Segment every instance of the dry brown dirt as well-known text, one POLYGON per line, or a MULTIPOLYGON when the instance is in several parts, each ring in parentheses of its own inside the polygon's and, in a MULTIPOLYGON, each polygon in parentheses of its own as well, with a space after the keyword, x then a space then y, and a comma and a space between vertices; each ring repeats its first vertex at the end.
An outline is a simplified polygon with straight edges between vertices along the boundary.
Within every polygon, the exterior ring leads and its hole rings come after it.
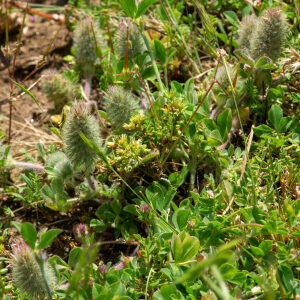
MULTIPOLYGON (((19 55, 16 58, 14 75, 13 79, 27 88, 36 83, 31 91, 38 101, 42 108, 42 110, 38 107, 31 97, 26 94, 18 97, 13 103, 12 116, 11 141, 13 154, 17 154, 22 147, 29 151, 35 148, 35 144, 39 142, 47 144, 55 141, 55 136, 49 133, 47 126, 49 123, 49 116, 48 112, 54 105, 49 101, 41 91, 41 82, 39 82, 42 72, 48 68, 53 68, 61 71, 69 68, 68 64, 62 58, 69 53, 72 45, 72 37, 70 32, 65 25, 61 25, 57 22, 40 16, 30 14, 26 16, 22 39, 22 44, 19 55), (28 75, 36 69, 36 64, 46 52, 52 39, 57 33, 57 36, 46 58, 46 65, 37 71, 28 79, 21 83, 28 75)), ((6 60, 2 57, 0 64, 0 115, 2 119, 0 126, 8 137, 9 117, 9 98, 11 86, 11 79, 8 72, 6 60)), ((9 45, 12 49, 16 44, 24 13, 20 12, 9 14, 11 20, 9 34, 9 45)), ((64 0, 52 1, 34 1, 40 3, 56 5, 63 5, 68 1, 64 0)), ((4 46, 5 35, 5 31, 0 31, 0 43, 4 46)), ((13 96, 18 96, 21 92, 18 87, 14 87, 14 92, 13 96)), ((57 13, 62 15, 63 9, 57 13)))

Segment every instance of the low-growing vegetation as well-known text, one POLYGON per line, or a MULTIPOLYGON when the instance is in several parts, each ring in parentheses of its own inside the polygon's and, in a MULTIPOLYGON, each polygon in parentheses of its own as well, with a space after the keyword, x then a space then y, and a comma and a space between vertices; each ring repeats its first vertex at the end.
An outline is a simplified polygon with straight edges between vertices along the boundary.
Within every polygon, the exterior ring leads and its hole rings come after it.
POLYGON ((0 136, 0 201, 1 205, 0 246, 0 299, 156 299, 300 299, 300 293, 300 72, 300 6, 298 1, 237 1, 111 0, 99 1, 69 0, 65 7, 3 1, 0 14, 4 21, 1 51, 5 68, 1 75, 8 77, 7 90, 9 110, 2 122, 0 136), (44 55, 22 81, 14 70, 22 47, 24 24, 29 15, 39 14, 61 24, 57 32, 49 34, 49 46, 44 55), (38 139, 20 153, 15 148, 13 126, 14 108, 25 96, 33 110, 39 109, 44 118, 41 130, 52 139, 46 144, 38 139), (48 66, 46 59, 61 27, 66 27, 74 34, 69 53, 63 53, 64 65, 58 69, 48 66), (10 41, 9 18, 16 8, 22 16, 14 49, 10 41), (52 108, 46 110, 34 92, 38 86, 52 108), (53 12, 64 12, 63 18, 54 16, 53 12), (34 79, 34 84, 27 84, 28 79, 34 79))

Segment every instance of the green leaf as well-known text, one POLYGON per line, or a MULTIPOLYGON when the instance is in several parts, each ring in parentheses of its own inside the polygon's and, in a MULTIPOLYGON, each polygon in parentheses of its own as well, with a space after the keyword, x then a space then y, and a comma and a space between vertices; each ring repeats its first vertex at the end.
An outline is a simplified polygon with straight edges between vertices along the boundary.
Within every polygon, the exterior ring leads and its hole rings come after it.
POLYGON ((159 210, 160 211, 164 210, 163 209, 164 203, 164 194, 160 186, 157 182, 153 182, 146 190, 146 195, 148 200, 152 205, 154 208, 159 210))
POLYGON ((31 92, 21 85, 13 80, 12 80, 14 84, 18 87, 24 92, 30 96, 34 101, 36 103, 40 110, 42 110, 42 109, 39 103, 35 97, 31 92))
POLYGON ((46 248, 52 243, 56 236, 60 234, 62 231, 63 230, 56 229, 52 229, 41 235, 39 245, 38 243, 37 249, 42 249, 46 248))
POLYGON ((76 265, 78 261, 82 251, 81 248, 77 247, 78 248, 73 248, 70 253, 68 263, 70 266, 71 267, 75 267, 75 265, 76 265))
POLYGON ((264 125, 260 125, 254 128, 254 133, 259 137, 263 134, 268 133, 272 133, 273 131, 273 129, 268 126, 263 124, 264 125))
POLYGON ((215 121, 209 118, 207 118, 203 119, 203 121, 204 125, 207 130, 208 131, 212 131, 216 129, 217 129, 217 125, 216 125, 215 121))
POLYGON ((180 173, 178 174, 177 172, 175 173, 170 174, 169 179, 170 182, 173 187, 176 188, 180 187, 184 182, 190 170, 188 166, 183 166, 180 173))
POLYGON ((133 19, 135 18, 135 13, 137 9, 136 5, 136 1, 134 0, 119 0, 119 2, 122 8, 126 15, 133 19))
POLYGON ((130 239, 133 235, 138 233, 138 230, 136 225, 133 221, 129 220, 128 220, 123 223, 122 222, 121 229, 122 235, 126 240, 130 239))
POLYGON ((236 49, 234 52, 236 55, 244 59, 245 62, 253 68, 255 67, 255 62, 246 52, 245 54, 245 50, 240 49, 236 49))
POLYGON ((178 209, 174 212, 174 213, 172 217, 172 221, 177 229, 180 231, 186 227, 188 219, 190 213, 189 210, 188 210, 183 207, 178 209))
POLYGON ((138 5, 137 11, 135 17, 135 18, 139 18, 140 16, 144 15, 148 8, 156 2, 156 0, 142 0, 138 5))
POLYGON ((173 47, 172 48, 168 50, 167 59, 165 64, 167 65, 175 54, 176 54, 177 50, 173 47))
POLYGON ((280 121, 279 130, 280 132, 284 132, 288 130, 293 123, 293 118, 291 117, 282 117, 280 121))
POLYGON ((264 240, 264 241, 260 243, 259 248, 262 249, 265 255, 269 253, 268 252, 272 249, 273 243, 273 241, 269 240, 264 240))
POLYGON ((211 131, 208 135, 207 140, 209 145, 214 146, 219 146, 223 144, 223 139, 218 129, 211 131))
POLYGON ((184 87, 184 91, 187 95, 192 92, 194 91, 195 86, 194 82, 194 78, 189 78, 185 83, 184 87))
POLYGON ((232 120, 231 111, 230 109, 226 109, 218 116, 217 120, 217 124, 220 134, 222 138, 223 142, 226 142, 228 137, 228 134, 231 129, 232 125, 232 120))
POLYGON ((125 292, 125 287, 122 283, 121 281, 118 281, 110 285, 111 299, 120 299, 120 296, 124 296, 125 292))
POLYGON ((95 232, 101 233, 105 231, 106 227, 104 222, 100 220, 96 219, 92 219, 90 222, 90 227, 93 227, 95 232))
POLYGON ((239 27, 239 20, 235 12, 231 11, 225 11, 224 14, 227 20, 233 25, 237 27, 239 27))
POLYGON ((282 110, 279 105, 273 105, 270 110, 268 114, 270 120, 275 129, 279 131, 280 127, 280 121, 283 115, 282 110))
POLYGON ((290 292, 292 290, 292 286, 291 281, 292 283, 294 278, 292 270, 288 267, 284 265, 280 265, 278 268, 278 272, 280 277, 280 279, 286 292, 290 292))
POLYGON ((260 58, 255 64, 255 68, 261 68, 268 69, 272 67, 271 61, 270 58, 264 56, 260 58))
POLYGON ((67 263, 58 256, 54 255, 56 256, 54 256, 50 258, 49 258, 48 262, 52 264, 52 263, 56 265, 58 265, 62 268, 63 267, 67 268, 70 266, 67 263))
POLYGON ((227 263, 226 263, 221 266, 220 267, 220 271, 222 275, 225 280, 231 280, 236 275, 237 271, 237 270, 234 265, 227 263))
POLYGON ((166 51, 164 45, 158 40, 154 40, 153 43, 153 49, 154 55, 163 65, 166 61, 166 51))
POLYGON ((175 80, 171 82, 171 89, 181 94, 184 91, 182 87, 182 84, 177 81, 175 81, 175 80))
POLYGON ((170 298, 170 295, 175 294, 177 289, 176 290, 176 286, 173 284, 168 284, 170 285, 165 285, 161 287, 160 291, 163 297, 164 297, 163 299, 172 299, 173 298, 174 300, 173 296, 172 298, 170 298))
POLYGON ((145 69, 142 73, 141 75, 143 79, 145 79, 152 80, 156 78, 155 71, 153 66, 150 66, 146 68, 145 69))
POLYGON ((23 223, 21 227, 21 234, 23 238, 27 245, 31 247, 33 249, 35 248, 35 244, 37 237, 37 233, 35 228, 31 223, 25 222, 27 223, 23 223))
POLYGON ((192 236, 188 236, 183 240, 182 245, 182 251, 181 262, 185 262, 190 260, 195 257, 195 256, 198 252, 200 247, 200 243, 197 237, 192 236))
POLYGON ((181 240, 179 236, 175 234, 173 234, 171 243, 171 247, 173 255, 175 262, 180 262, 182 254, 183 251, 182 246, 181 240))
POLYGON ((54 194, 62 194, 64 190, 64 183, 62 178, 61 178, 58 177, 53 179, 52 184, 51 186, 54 194))
POLYGON ((22 224, 18 222, 14 221, 13 222, 12 220, 11 225, 14 227, 21 233, 22 224))
POLYGON ((250 248, 253 254, 258 257, 263 257, 265 254, 263 250, 261 248, 253 246, 250 246, 250 248))
POLYGON ((206 268, 215 264, 217 265, 221 265, 233 258, 234 252, 228 250, 236 246, 236 245, 241 242, 238 240, 234 240, 226 244, 219 247, 215 254, 211 255, 191 268, 182 276, 178 279, 177 278, 176 284, 187 282, 190 280, 194 280, 200 277, 202 273, 206 268))

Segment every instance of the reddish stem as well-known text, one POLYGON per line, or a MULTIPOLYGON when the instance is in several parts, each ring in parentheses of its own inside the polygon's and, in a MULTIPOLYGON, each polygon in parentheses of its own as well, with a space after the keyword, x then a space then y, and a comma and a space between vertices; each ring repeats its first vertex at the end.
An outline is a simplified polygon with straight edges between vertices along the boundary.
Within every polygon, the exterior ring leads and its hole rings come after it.
MULTIPOLYGON (((62 24, 66 21, 62 19, 60 19, 57 17, 44 12, 42 12, 29 8, 28 7, 28 12, 32 14, 38 15, 46 18, 49 19, 53 20, 61 24, 62 24)), ((22 5, 12 0, 10 2, 10 3, 15 6, 21 9, 26 10, 26 8, 22 5)))

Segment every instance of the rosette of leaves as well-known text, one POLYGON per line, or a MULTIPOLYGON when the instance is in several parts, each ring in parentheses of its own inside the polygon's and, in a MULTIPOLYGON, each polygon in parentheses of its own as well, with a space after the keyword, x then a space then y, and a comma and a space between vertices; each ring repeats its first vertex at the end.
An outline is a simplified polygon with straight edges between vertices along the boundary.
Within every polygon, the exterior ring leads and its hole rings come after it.
POLYGON ((80 88, 74 84, 69 80, 65 78, 62 74, 59 74, 53 70, 47 70, 43 75, 42 91, 46 94, 48 98, 54 102, 56 111, 60 111, 65 104, 74 100, 74 98, 81 98, 80 88))
POLYGON ((281 10, 277 7, 266 10, 257 22, 256 29, 251 37, 250 46, 250 55, 255 61, 264 56, 266 56, 274 61, 280 57, 286 38, 286 23, 283 16, 281 10))
MULTIPOLYGON (((31 248, 22 240, 15 244, 13 248, 12 271, 12 277, 14 285, 23 293, 25 293, 31 299, 44 299, 47 294, 47 290, 44 279, 42 275, 40 266, 35 257, 35 255, 31 248)), ((43 262, 44 266, 44 275, 51 293, 53 291, 57 283, 57 280, 53 269, 47 261, 43 262)))
POLYGON ((75 102, 66 117, 66 120, 62 131, 64 139, 65 147, 65 153, 70 162, 73 164, 74 168, 81 171, 83 170, 87 173, 91 172, 98 158, 97 154, 84 142, 80 135, 84 134, 86 138, 93 142, 100 147, 101 145, 100 131, 97 118, 92 114, 91 114, 89 106, 85 102, 81 101, 79 102, 75 102))
POLYGON ((78 22, 74 32, 74 50, 75 58, 77 63, 81 68, 84 74, 91 76, 94 74, 95 69, 95 65, 97 61, 98 54, 104 44, 102 40, 103 35, 101 30, 99 28, 97 23, 93 21, 91 17, 86 17, 86 18, 78 22))
POLYGON ((143 39, 136 25, 129 21, 128 24, 122 23, 119 27, 116 33, 115 49, 119 57, 125 57, 126 55, 126 50, 127 48, 129 58, 130 57, 134 57, 136 54, 143 53, 146 49, 143 39))
POLYGON ((139 107, 138 99, 129 91, 119 86, 110 86, 107 92, 104 103, 104 107, 106 111, 108 119, 111 123, 113 129, 116 130, 120 129, 124 124, 129 122, 131 117, 135 111, 137 111, 139 107))

